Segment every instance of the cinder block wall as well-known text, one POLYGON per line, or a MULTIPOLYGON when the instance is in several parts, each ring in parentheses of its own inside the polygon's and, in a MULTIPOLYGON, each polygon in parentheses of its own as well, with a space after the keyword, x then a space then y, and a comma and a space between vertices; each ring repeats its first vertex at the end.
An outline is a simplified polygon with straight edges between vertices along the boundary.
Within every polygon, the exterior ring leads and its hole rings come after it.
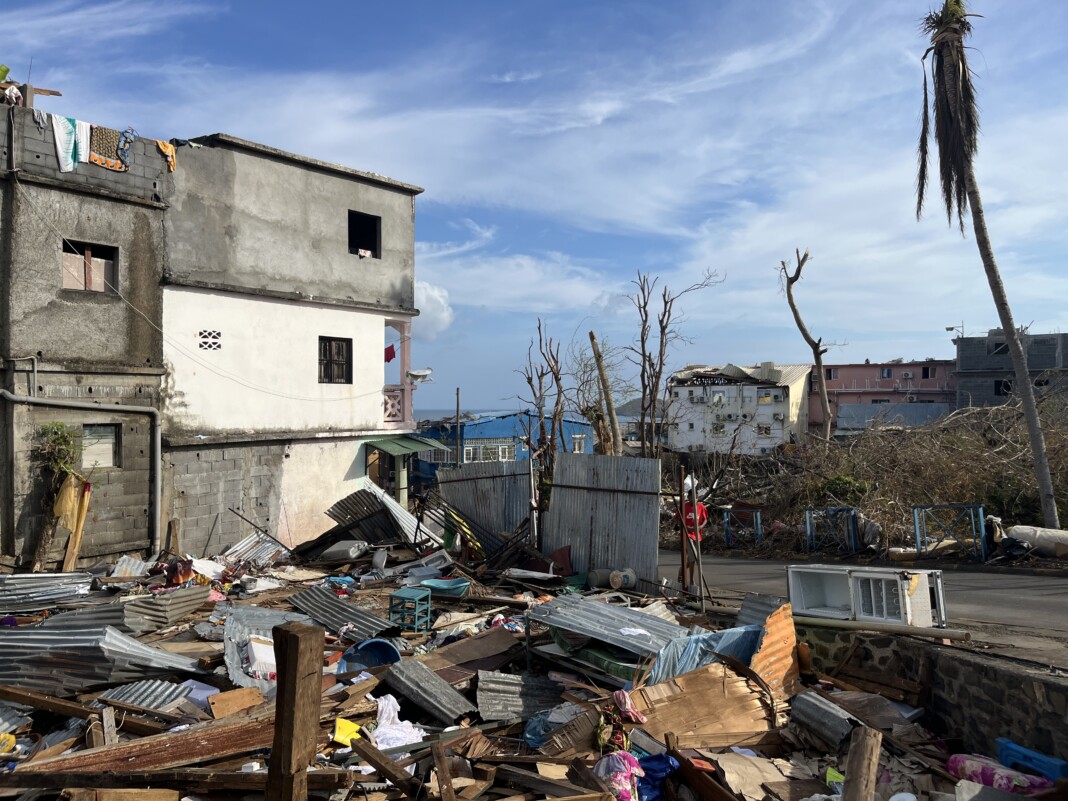
POLYGON ((277 531, 281 507, 282 468, 287 443, 274 441, 236 445, 215 445, 184 447, 164 447, 164 509, 170 511, 165 517, 179 519, 182 524, 181 544, 183 551, 200 556, 217 554, 254 531, 253 527, 232 512, 231 507, 273 534, 277 531))
POLYGON ((930 658, 930 698, 923 724, 942 735, 962 738, 967 749, 994 756, 996 737, 1007 737, 1020 744, 1049 755, 1064 757, 1068 752, 1068 677, 1025 663, 973 653, 963 648, 956 648, 896 635, 877 635, 823 628, 797 626, 798 641, 809 642, 817 670, 827 671, 837 664, 855 637, 862 643, 857 650, 861 664, 873 670, 909 678, 918 676, 922 658, 930 658))

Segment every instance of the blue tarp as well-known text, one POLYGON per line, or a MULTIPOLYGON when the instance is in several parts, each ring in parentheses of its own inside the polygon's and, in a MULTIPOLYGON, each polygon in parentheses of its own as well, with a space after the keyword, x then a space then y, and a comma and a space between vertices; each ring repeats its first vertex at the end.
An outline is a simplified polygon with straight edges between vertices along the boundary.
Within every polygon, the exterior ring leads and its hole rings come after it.
POLYGON ((748 665, 759 646, 763 631, 763 626, 749 625, 703 634, 674 638, 660 650, 648 677, 647 684, 655 684, 697 669, 718 660, 716 654, 733 657, 748 665))

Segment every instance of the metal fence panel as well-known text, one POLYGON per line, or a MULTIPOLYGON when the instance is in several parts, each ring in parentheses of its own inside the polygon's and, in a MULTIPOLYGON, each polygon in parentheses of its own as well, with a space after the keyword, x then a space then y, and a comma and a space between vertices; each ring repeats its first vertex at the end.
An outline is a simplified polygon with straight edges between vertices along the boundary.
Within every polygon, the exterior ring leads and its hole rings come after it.
POLYGON ((530 514, 530 466, 528 461, 510 462, 478 462, 464 465, 458 468, 439 469, 437 473, 439 493, 449 505, 466 518, 492 533, 513 532, 530 514))
POLYGON ((549 511, 543 520, 542 551, 547 554, 567 545, 571 545, 571 565, 578 572, 602 568, 615 569, 632 568, 641 580, 658 582, 660 462, 656 459, 561 453, 557 454, 549 511))

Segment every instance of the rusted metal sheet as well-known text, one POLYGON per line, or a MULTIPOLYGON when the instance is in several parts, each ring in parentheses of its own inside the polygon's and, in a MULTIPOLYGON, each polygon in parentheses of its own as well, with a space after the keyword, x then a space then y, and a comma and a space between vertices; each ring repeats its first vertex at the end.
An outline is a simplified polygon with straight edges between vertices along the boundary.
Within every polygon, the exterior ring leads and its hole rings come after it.
POLYGON ((556 458, 550 507, 543 521, 541 550, 547 554, 570 544, 572 566, 577 573, 600 568, 613 569, 632 568, 641 580, 658 583, 660 460, 580 454, 560 453, 556 458))
POLYGON ((464 517, 481 527, 496 534, 511 533, 530 515, 530 464, 526 461, 511 462, 478 462, 464 465, 458 468, 442 468, 437 471, 438 490, 445 501, 464 517))
POLYGON ((784 603, 768 615, 764 623, 764 630, 759 647, 750 662, 750 668, 762 678, 770 687, 777 701, 786 701, 799 690, 799 668, 796 649, 797 644, 791 604, 784 603))

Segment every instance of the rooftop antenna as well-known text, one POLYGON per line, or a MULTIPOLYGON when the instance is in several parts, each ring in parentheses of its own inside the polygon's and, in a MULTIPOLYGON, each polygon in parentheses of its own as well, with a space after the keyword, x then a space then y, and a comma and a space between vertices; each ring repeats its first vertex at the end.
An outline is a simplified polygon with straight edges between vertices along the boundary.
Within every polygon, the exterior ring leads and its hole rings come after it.
POLYGON ((32 55, 29 62, 29 66, 27 76, 26 83, 29 85, 32 74, 32 70, 33 58, 32 55))

